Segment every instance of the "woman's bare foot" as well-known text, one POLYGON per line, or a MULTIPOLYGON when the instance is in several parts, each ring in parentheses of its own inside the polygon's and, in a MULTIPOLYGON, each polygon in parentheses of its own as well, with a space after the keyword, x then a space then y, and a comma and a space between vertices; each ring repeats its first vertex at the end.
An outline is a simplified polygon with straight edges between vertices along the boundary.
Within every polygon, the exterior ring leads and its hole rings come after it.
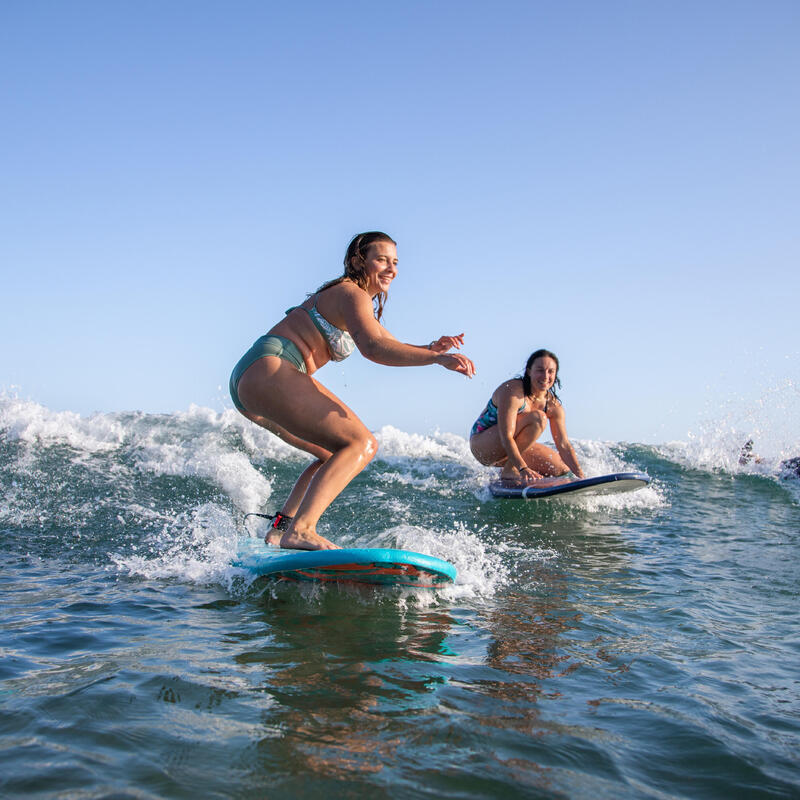
POLYGON ((291 530, 283 533, 278 545, 282 548, 308 550, 319 550, 340 549, 340 547, 312 531, 302 533, 291 530))
POLYGON ((269 532, 265 535, 265 544, 272 546, 280 547, 281 538, 284 534, 284 531, 273 528, 270 528, 269 532))
POLYGON ((283 535, 288 529, 293 517, 279 512, 271 517, 267 515, 263 515, 269 522, 262 526, 262 530, 265 526, 264 541, 269 546, 280 547, 280 542, 283 535))

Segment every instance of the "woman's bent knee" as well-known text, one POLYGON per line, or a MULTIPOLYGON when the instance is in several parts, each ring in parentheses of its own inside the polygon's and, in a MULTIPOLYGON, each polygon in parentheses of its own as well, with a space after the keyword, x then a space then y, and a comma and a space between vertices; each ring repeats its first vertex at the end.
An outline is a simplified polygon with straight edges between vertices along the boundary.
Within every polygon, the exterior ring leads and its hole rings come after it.
POLYGON ((364 466, 372 460, 376 454, 378 449, 378 443, 374 435, 365 428, 363 431, 353 432, 336 448, 336 452, 341 452, 346 451, 351 454, 354 454, 358 461, 364 466))
POLYGON ((497 459, 505 456, 505 452, 496 446, 493 448, 487 445, 485 440, 481 441, 482 434, 477 434, 470 437, 469 443, 471 452, 474 458, 481 464, 487 466, 492 466, 497 463, 497 459), (499 451, 500 455, 496 455, 499 451))
POLYGON ((378 449, 378 441, 372 433, 368 432, 366 436, 362 438, 361 445, 361 450, 365 463, 369 463, 377 453, 378 449))
POLYGON ((531 413, 531 425, 535 428, 544 431, 546 428, 548 420, 546 414, 540 410, 533 410, 531 413))

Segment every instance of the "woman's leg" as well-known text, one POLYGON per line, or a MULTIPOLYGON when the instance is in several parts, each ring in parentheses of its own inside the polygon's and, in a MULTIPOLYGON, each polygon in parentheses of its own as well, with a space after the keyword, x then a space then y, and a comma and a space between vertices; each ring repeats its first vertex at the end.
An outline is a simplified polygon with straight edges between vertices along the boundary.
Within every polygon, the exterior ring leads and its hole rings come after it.
POLYGON ((320 460, 316 460, 303 471, 295 483, 289 495, 280 510, 281 514, 286 517, 293 517, 296 515, 303 498, 313 477, 324 462, 320 460))
MULTIPOLYGON (((533 448, 544 446, 535 444, 546 428, 547 418, 543 413, 537 410, 523 413, 517 415, 514 439, 521 456, 527 465, 537 472, 540 472, 529 459, 529 454, 533 448)), ((501 465, 500 479, 509 480, 520 480, 520 475, 517 469, 508 463, 507 458, 501 465)))
MULTIPOLYGON (((280 516, 292 519, 296 514, 311 480, 319 468, 331 456, 330 452, 311 443, 298 439, 264 417, 246 412, 241 412, 254 423, 269 430, 283 440, 297 448, 316 456, 315 461, 308 465, 296 481, 289 495, 284 502, 280 509, 280 516)), ((266 543, 272 545, 279 545, 285 528, 281 527, 280 529, 270 529, 265 536, 266 543)))
MULTIPOLYGON (((545 476, 557 476, 567 472, 568 468, 561 459, 557 452, 548 447, 537 442, 547 426, 547 417, 540 411, 530 411, 517 415, 514 437, 515 442, 525 463, 535 471, 545 476)), ((470 437, 470 447, 477 460, 484 465, 501 467, 500 478, 509 480, 520 479, 516 469, 507 463, 508 459, 498 429, 496 425, 470 437)))
MULTIPOLYGON (((473 454, 480 463, 489 466, 504 466, 508 457, 503 445, 498 426, 494 425, 470 437, 470 447, 473 454)), ((546 416, 538 411, 517 414, 514 438, 521 455, 524 459, 524 453, 543 434, 546 424, 546 416)))
POLYGON ((280 510, 281 515, 291 517, 295 515, 311 479, 322 464, 330 458, 331 452, 310 442, 298 438, 265 417, 248 412, 241 411, 248 419, 273 433, 288 444, 306 452, 315 457, 315 461, 310 464, 301 474, 280 510))
POLYGON ((539 443, 532 443, 522 454, 524 459, 531 468, 545 477, 555 477, 563 475, 569 471, 569 467, 565 464, 556 450, 539 443))
POLYGON ((250 413, 250 418, 271 429, 287 441, 315 455, 321 463, 308 468, 304 474, 307 484, 293 520, 281 539, 281 546, 305 549, 329 549, 337 546, 316 534, 316 525, 322 513, 346 486, 369 462, 377 450, 376 440, 355 414, 332 393, 313 378, 299 371, 287 362, 276 357, 265 357, 251 365, 239 381, 238 396, 250 413))

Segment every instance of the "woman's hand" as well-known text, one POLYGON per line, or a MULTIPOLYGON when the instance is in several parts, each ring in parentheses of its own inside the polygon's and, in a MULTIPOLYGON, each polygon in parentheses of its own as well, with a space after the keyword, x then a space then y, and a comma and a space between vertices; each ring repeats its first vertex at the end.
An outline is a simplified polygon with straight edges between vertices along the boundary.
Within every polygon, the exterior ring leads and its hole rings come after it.
POLYGON ((525 486, 533 484, 545 477, 526 465, 519 467, 513 467, 507 463, 501 472, 501 479, 506 481, 513 485, 521 485, 525 486), (511 475, 505 470, 510 469, 511 475))
MULTIPOLYGON (((465 355, 458 353, 445 353, 436 356, 436 362, 448 369, 465 375, 470 378, 474 376, 475 372, 475 367, 472 361, 465 355)), ((441 337, 444 338, 453 338, 451 337, 441 337)))
POLYGON ((464 339, 464 333, 454 336, 442 336, 438 339, 431 342, 428 346, 429 349, 437 353, 444 353, 454 348, 459 349, 463 345, 464 339))
POLYGON ((520 478, 522 482, 527 484, 532 483, 545 477, 528 466, 519 469, 520 478))

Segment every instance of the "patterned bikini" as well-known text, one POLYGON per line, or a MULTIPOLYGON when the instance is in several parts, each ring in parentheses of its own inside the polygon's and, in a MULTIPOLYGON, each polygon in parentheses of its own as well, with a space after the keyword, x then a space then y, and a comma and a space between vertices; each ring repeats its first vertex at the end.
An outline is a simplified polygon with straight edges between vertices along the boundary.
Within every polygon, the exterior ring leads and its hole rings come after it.
MULTIPOLYGON (((292 340, 276 334, 265 334, 258 339, 237 363, 232 372, 229 383, 230 394, 235 407, 241 411, 247 411, 238 397, 238 384, 243 374, 255 361, 268 356, 276 356, 287 361, 304 374, 308 371, 300 350, 292 340)), ((335 361, 341 361, 351 355, 356 346, 350 333, 335 326, 323 317, 317 308, 315 295, 314 305, 309 309, 298 306, 286 310, 287 315, 297 308, 306 311, 317 329, 326 341, 331 359, 335 361)))
MULTIPOLYGON (((496 425, 498 421, 498 410, 492 399, 490 398, 485 408, 481 413, 473 425, 470 432, 470 437, 496 425)), ((516 414, 522 413, 526 409, 527 400, 524 399, 516 414)), ((544 414, 548 413, 547 412, 549 401, 549 395, 545 400, 544 414)))

